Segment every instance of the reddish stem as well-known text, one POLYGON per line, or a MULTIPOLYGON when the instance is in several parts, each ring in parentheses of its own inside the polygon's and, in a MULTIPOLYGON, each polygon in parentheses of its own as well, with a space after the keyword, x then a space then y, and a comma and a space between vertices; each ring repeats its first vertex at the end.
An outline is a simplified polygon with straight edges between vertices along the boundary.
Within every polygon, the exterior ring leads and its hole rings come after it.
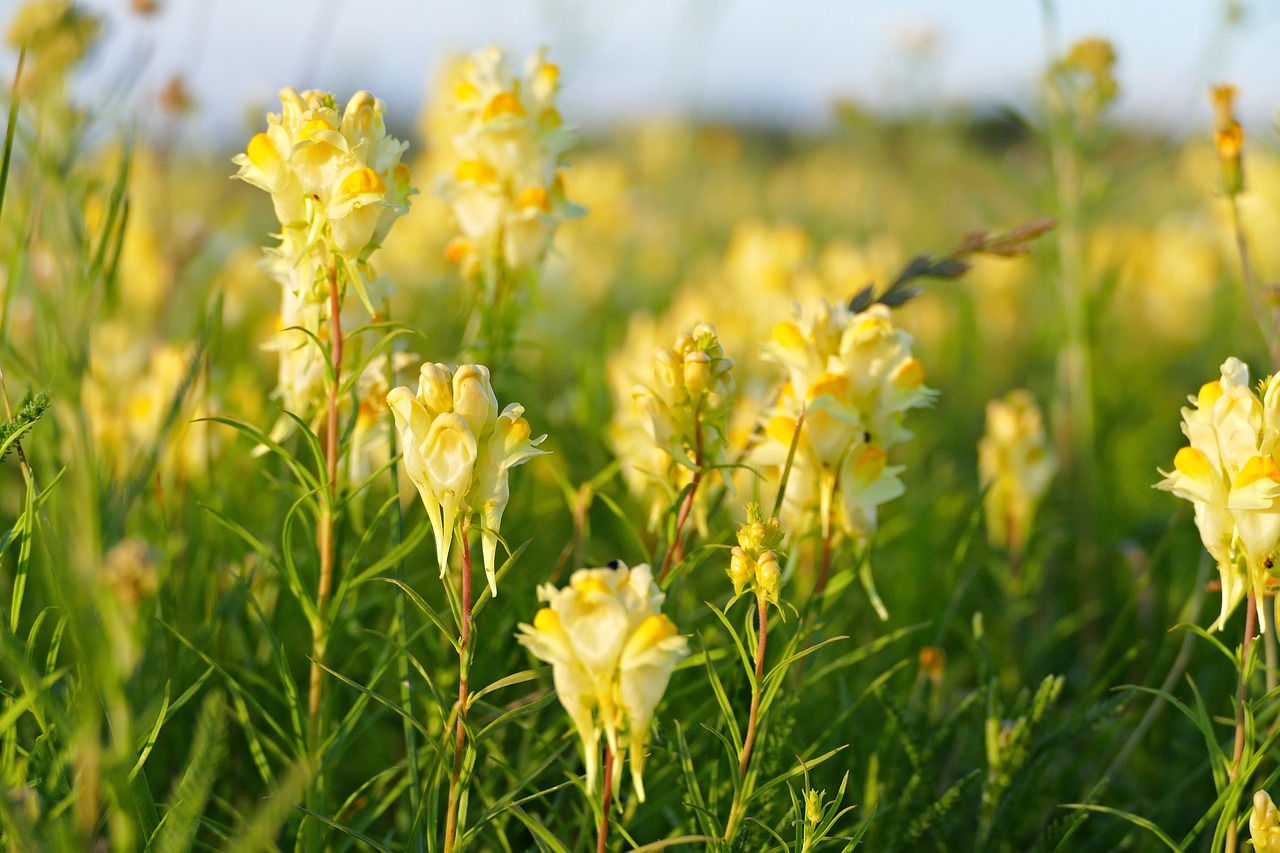
POLYGON ((455 739, 455 753, 447 808, 444 853, 449 853, 453 850, 458 827, 458 813, 461 790, 460 783, 465 746, 465 720, 469 693, 467 655, 469 642, 472 604, 471 585, 472 570, 468 535, 469 525, 465 517, 460 526, 460 537, 462 549, 461 605, 462 619, 460 630, 459 658, 460 664, 459 693, 455 739))
POLYGON ((683 527, 689 515, 703 475, 703 452, 700 419, 700 411, 695 411, 695 471, 688 491, 678 513, 673 539, 667 550, 657 578, 659 585, 663 582, 671 567, 676 552, 681 549, 683 527))
POLYGON ((606 741, 604 751, 603 767, 604 773, 602 804, 602 814, 598 834, 597 853, 606 853, 609 824, 609 813, 611 805, 614 754, 606 741))

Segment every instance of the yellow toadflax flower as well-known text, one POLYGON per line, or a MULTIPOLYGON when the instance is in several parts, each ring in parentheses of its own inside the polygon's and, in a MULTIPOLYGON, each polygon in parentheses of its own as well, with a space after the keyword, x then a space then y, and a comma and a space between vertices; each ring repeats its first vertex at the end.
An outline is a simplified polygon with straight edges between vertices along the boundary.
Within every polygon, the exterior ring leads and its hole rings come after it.
POLYGON ((1257 853, 1280 853, 1280 813, 1267 792, 1259 789, 1254 795, 1249 824, 1251 841, 1257 853))
POLYGON ((332 94, 314 91, 300 93, 288 87, 281 92, 282 113, 268 115, 268 129, 250 139, 246 152, 232 159, 240 168, 237 177, 271 194, 277 217, 286 231, 284 241, 301 240, 297 248, 304 251, 326 236, 333 251, 354 262, 378 246, 394 219, 406 212, 410 190, 408 169, 400 161, 407 144, 386 135, 383 102, 364 90, 355 94, 340 113, 332 94))
POLYGON ((856 315, 844 303, 833 307, 822 301, 810 315, 777 324, 765 356, 787 370, 788 379, 767 422, 766 439, 754 453, 756 463, 782 470, 799 425, 800 437, 783 504, 789 528, 808 529, 816 512, 825 536, 836 519, 845 531, 862 538, 875 531, 878 506, 906 491, 898 476, 902 466, 887 465, 889 448, 912 437, 902 425, 905 411, 928 404, 937 393, 924 386, 924 365, 911 355, 912 337, 894 326, 889 307, 877 304, 856 315))
POLYGON ((605 781, 616 791, 624 754, 629 747, 633 786, 640 801, 646 799, 642 779, 645 760, 644 747, 652 718, 676 665, 689 654, 688 642, 660 609, 665 597, 654 581, 648 564, 630 568, 616 561, 607 568, 577 570, 563 590, 546 583, 538 589, 538 598, 548 605, 537 612, 532 625, 520 624, 517 639, 538 658, 551 664, 558 697, 574 723, 583 746, 587 793, 593 792, 600 762, 599 741, 602 732, 615 758, 613 778, 605 781))
POLYGON ((1223 362, 1220 379, 1205 384, 1191 400, 1195 408, 1184 407, 1182 429, 1190 444, 1177 452, 1172 472, 1160 471, 1165 478, 1155 486, 1193 502, 1196 522, 1205 546, 1217 563, 1222 583, 1222 607, 1216 627, 1221 628, 1236 605, 1246 596, 1246 582, 1255 594, 1260 624, 1265 632, 1267 621, 1264 609, 1266 579, 1271 572, 1280 536, 1280 469, 1274 457, 1280 437, 1280 384, 1273 375, 1260 383, 1261 397, 1250 388, 1248 367, 1234 356, 1223 362))
POLYGON ((476 53, 463 69, 453 91, 453 109, 461 130, 453 138, 456 160, 451 173, 441 177, 440 192, 453 209, 460 233, 447 250, 448 258, 460 263, 465 271, 528 270, 541 263, 559 221, 580 215, 581 210, 566 200, 561 177, 562 157, 573 141, 573 134, 564 127, 555 103, 559 85, 559 67, 546 61, 544 51, 538 51, 526 62, 523 79, 512 72, 501 49, 491 47, 476 53))
POLYGON ((986 408, 986 431, 978 445, 978 463, 981 486, 985 489, 984 506, 989 540, 993 545, 1021 555, 1037 507, 1057 469, 1057 459, 1048 443, 1040 410, 1029 392, 1018 389, 1002 399, 990 401, 986 408))
POLYGON ((446 571, 455 525, 477 513, 481 517, 483 558, 491 593, 496 596, 496 556, 497 536, 509 497, 508 470, 546 452, 537 448, 547 436, 533 437, 522 406, 513 402, 499 412, 487 367, 472 364, 462 365, 454 372, 443 364, 422 364, 418 393, 403 386, 392 389, 386 398, 395 418, 407 473, 421 495, 435 536, 441 577, 446 571))

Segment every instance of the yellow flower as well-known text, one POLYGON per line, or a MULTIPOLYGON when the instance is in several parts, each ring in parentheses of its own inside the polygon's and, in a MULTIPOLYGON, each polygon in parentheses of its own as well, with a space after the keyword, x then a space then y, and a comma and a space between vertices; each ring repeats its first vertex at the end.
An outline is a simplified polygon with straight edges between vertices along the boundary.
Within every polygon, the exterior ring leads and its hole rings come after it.
POLYGON ((681 333, 670 348, 658 348, 654 353, 653 383, 636 385, 632 393, 644 427, 654 444, 668 454, 674 462, 693 470, 702 465, 725 464, 727 420, 735 389, 732 373, 733 360, 725 356, 714 327, 707 323, 699 323, 691 332, 681 333))
POLYGON ((285 230, 286 252, 295 258, 309 251, 318 239, 328 238, 329 248, 352 261, 362 259, 379 244, 393 221, 407 211, 407 200, 412 191, 407 168, 400 161, 407 144, 386 135, 383 103, 367 92, 357 92, 340 113, 332 94, 313 91, 300 93, 288 87, 281 92, 282 113, 268 115, 268 130, 252 137, 245 152, 232 159, 240 168, 237 177, 271 194, 277 217, 285 230))
POLYGON ((1280 853, 1280 813, 1267 792, 1259 789, 1254 795, 1253 806, 1249 821, 1250 837, 1256 853, 1280 853))
POLYGON ((1057 469, 1057 458, 1048 444, 1041 413, 1029 391, 1017 390, 1002 399, 990 401, 986 408, 986 431, 978 445, 978 460, 980 483, 985 490, 984 507, 989 540, 998 547, 1021 554, 1037 507, 1057 469))
POLYGON ((512 270, 529 270, 540 264, 548 249, 558 223, 583 212, 565 198, 560 172, 564 153, 571 144, 574 135, 563 127, 555 104, 560 70, 546 61, 544 51, 537 51, 526 64, 523 77, 512 71, 502 51, 492 47, 476 53, 465 65, 451 92, 456 131, 452 134, 457 164, 440 180, 441 193, 452 208, 463 238, 453 255, 468 273, 482 267, 488 269, 504 266, 512 270))
POLYGON ((391 390, 385 399, 394 413, 407 474, 421 495, 435 537, 441 577, 446 570, 456 523, 480 514, 483 556, 490 591, 496 596, 496 549, 498 532, 509 497, 508 470, 545 451, 537 449, 546 435, 533 439, 521 405, 511 403, 499 413, 488 369, 480 365, 461 365, 455 373, 442 364, 423 364, 417 394, 402 386, 391 390))
POLYGON ((799 425, 800 435, 783 505, 790 527, 808 527, 813 513, 818 513, 824 534, 838 511, 842 528, 864 537, 874 531, 878 506, 906 491, 897 475, 903 468, 887 464, 889 448, 912 437, 902 424, 906 410, 928 404, 937 393, 925 386, 925 368, 912 354, 912 338, 894 325, 889 307, 876 305, 856 315, 844 303, 833 307, 823 301, 810 313, 776 325, 764 355, 787 371, 787 381, 774 409, 766 414, 766 440, 754 451, 755 462, 780 472, 788 456, 799 425))
POLYGON ((1206 549, 1216 559, 1222 582, 1222 607, 1217 627, 1221 628, 1229 614, 1246 594, 1246 580, 1254 591, 1262 630, 1266 630, 1267 620, 1264 607, 1266 584, 1280 540, 1280 469, 1274 457, 1280 437, 1280 384, 1274 375, 1261 383, 1261 399, 1250 389, 1248 368, 1234 356, 1222 364, 1220 379, 1204 384, 1197 395, 1189 398, 1195 408, 1183 408, 1183 430, 1190 444, 1177 452, 1172 472, 1159 472, 1166 478, 1155 485, 1194 503, 1196 522, 1206 549))
POLYGON ((546 583, 538 589, 538 598, 548 605, 536 614, 533 624, 520 624, 517 639, 536 656, 552 665, 557 696, 571 717, 583 745, 587 792, 593 792, 599 765, 599 740, 602 732, 614 756, 614 778, 605 781, 616 789, 625 752, 629 749, 633 785, 640 802, 645 799, 642 775, 645 761, 644 748, 652 718, 677 663, 688 655, 688 642, 660 609, 665 597, 653 580, 648 564, 631 569, 616 561, 607 568, 577 570, 563 590, 546 583))

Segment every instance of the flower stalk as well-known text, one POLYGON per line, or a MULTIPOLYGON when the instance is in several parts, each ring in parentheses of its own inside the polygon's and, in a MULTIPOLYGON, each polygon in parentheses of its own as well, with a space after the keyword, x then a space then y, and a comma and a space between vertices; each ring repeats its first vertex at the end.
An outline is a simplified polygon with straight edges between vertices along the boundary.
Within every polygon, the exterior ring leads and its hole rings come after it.
POLYGON ((461 790, 461 780, 466 744, 465 720, 469 696, 469 685, 468 680, 471 615, 472 608, 470 547, 468 538, 469 530, 468 520, 464 517, 460 523, 459 537, 461 541, 462 564, 460 601, 459 684, 459 696, 456 708, 456 722, 454 759, 447 805, 444 853, 452 853, 459 830, 458 817, 461 790))
MULTIPOLYGON (((1257 604, 1254 592, 1250 591, 1248 595, 1245 627, 1242 648, 1237 697, 1235 736, 1232 762, 1229 775, 1229 784, 1234 785, 1240 776, 1241 765, 1247 741, 1247 732, 1245 702, 1247 697, 1247 688, 1249 665, 1249 656, 1257 619, 1257 604)), ((1235 853, 1238 841, 1238 828, 1235 816, 1238 806, 1233 797, 1224 816, 1227 821, 1227 829, 1224 849, 1225 853, 1235 853)))
MULTIPOLYGON (((606 853, 609 827, 609 814, 611 806, 613 785, 607 781, 603 787, 601 816, 598 833, 597 848, 597 853, 606 853)), ((611 780, 613 775, 614 754, 606 742, 604 749, 603 764, 603 772, 605 780, 611 780)))
POLYGON ((318 751, 322 732, 321 711, 323 685, 321 672, 326 650, 329 626, 327 612, 331 593, 335 551, 335 532, 338 488, 339 443, 338 439, 339 419, 338 411, 343 351, 343 338, 341 326, 341 297, 336 264, 330 263, 328 274, 330 315, 329 322, 329 342, 332 383, 329 389, 325 448, 327 495, 321 506, 321 514, 317 532, 317 542, 320 564, 316 609, 312 624, 312 651, 310 673, 308 715, 309 740, 312 750, 318 751))
POLYGON ((744 813, 747 773, 758 729, 759 716, 767 639, 768 598, 763 588, 757 585, 756 599, 757 631, 758 637, 755 658, 755 666, 747 730, 739 757, 738 771, 740 784, 732 805, 724 836, 725 841, 732 842, 744 813))

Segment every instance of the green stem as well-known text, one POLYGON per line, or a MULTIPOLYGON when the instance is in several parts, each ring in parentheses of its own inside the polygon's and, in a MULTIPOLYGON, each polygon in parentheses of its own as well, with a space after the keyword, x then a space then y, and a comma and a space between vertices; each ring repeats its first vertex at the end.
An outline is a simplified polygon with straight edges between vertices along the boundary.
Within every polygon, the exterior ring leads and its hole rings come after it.
MULTIPOLYGON (((1257 604, 1254 591, 1248 592, 1245 630, 1243 639, 1237 697, 1235 739, 1232 762, 1229 777, 1229 785, 1234 785, 1239 777, 1247 740, 1246 709, 1247 686, 1249 655, 1257 620, 1257 604)), ((1235 853, 1238 841, 1238 824, 1236 818, 1238 807, 1238 798, 1232 797, 1228 804, 1228 808, 1224 817, 1227 821, 1227 826, 1224 853, 1235 853)))
MULTIPOLYGON (((341 300, 336 264, 329 267, 329 307, 330 357, 334 379, 328 390, 328 410, 325 448, 327 491, 321 503, 321 511, 317 531, 317 542, 320 564, 315 616, 312 622, 312 650, 309 683, 308 722, 308 742, 319 769, 325 764, 319 755, 323 732, 321 711, 323 686, 322 672, 330 626, 328 614, 335 558, 335 540, 334 536, 337 504, 339 448, 338 435, 338 409, 343 351, 343 339, 340 320, 341 300)), ((323 796, 323 770, 317 770, 317 795, 323 796)))
POLYGON ((749 763, 758 729, 759 715, 767 638, 768 603, 763 591, 758 589, 756 605, 758 630, 758 639, 755 657, 755 667, 747 731, 739 758, 739 787, 734 799, 725 831, 724 840, 731 843, 741 822, 745 808, 745 801, 748 793, 746 782, 749 763))

